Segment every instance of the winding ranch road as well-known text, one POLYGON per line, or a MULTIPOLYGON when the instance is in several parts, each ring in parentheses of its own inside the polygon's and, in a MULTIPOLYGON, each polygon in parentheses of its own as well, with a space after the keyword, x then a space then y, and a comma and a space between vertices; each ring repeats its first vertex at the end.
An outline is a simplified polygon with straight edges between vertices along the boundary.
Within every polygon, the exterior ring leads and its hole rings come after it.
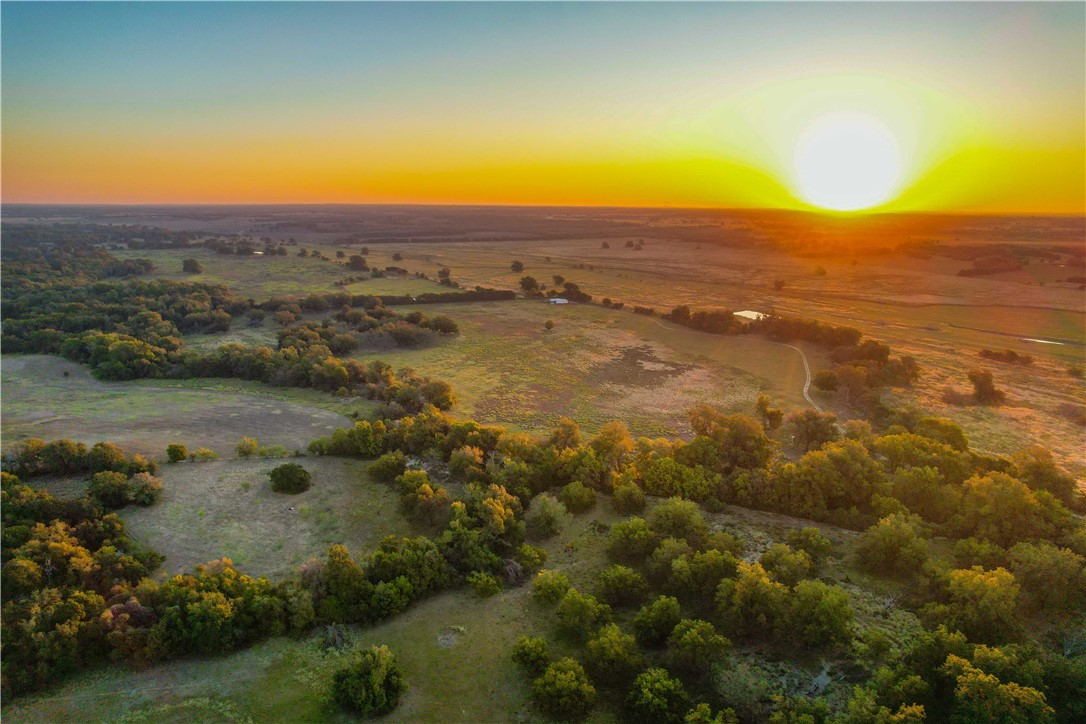
MULTIPOLYGON (((770 340, 762 340, 770 343, 775 344, 789 348, 799 353, 805 369, 806 378, 802 392, 803 396, 810 405, 818 412, 823 413, 822 408, 809 396, 809 388, 812 382, 811 372, 807 357, 801 349, 795 346, 770 340)), ((657 319, 657 324, 665 329, 674 330, 680 330, 692 333, 720 338, 722 335, 705 332, 673 323, 669 326, 664 324, 663 319, 657 319)))

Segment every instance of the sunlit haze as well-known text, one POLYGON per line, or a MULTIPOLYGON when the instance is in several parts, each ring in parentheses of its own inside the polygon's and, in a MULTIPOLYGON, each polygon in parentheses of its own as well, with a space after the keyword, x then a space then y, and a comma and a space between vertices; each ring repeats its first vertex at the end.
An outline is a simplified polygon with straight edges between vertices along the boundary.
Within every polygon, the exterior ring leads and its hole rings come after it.
POLYGON ((3 202, 146 203, 318 202, 607 205, 1080 213, 1086 204, 1084 3, 746 4, 139 4, 3 4, 3 202))

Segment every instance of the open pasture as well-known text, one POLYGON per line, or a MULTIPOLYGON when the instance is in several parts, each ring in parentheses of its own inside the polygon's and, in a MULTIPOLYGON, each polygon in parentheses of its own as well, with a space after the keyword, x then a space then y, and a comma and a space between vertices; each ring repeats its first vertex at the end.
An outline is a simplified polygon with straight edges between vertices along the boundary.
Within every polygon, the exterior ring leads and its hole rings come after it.
MULTIPOLYGON (((225 285, 237 296, 261 301, 276 296, 301 296, 313 292, 328 292, 346 289, 356 294, 415 294, 450 291, 435 282, 411 277, 388 277, 369 279, 368 273, 352 271, 343 264, 327 259, 297 256, 298 247, 291 247, 288 256, 243 256, 220 254, 204 248, 178 249, 144 249, 115 251, 120 258, 148 258, 156 264, 156 271, 142 279, 167 279, 225 285), (182 259, 195 258, 200 262, 204 272, 192 274, 182 272, 182 259), (335 282, 350 276, 366 276, 365 280, 341 288, 335 282)), ((382 247, 377 255, 366 257, 371 265, 380 268, 397 264, 390 258, 394 251, 382 247)), ((320 246, 325 256, 334 257, 336 250, 343 247, 320 246)), ((351 254, 358 254, 358 248, 346 250, 351 254)), ((430 270, 433 277, 436 269, 430 270)))
MULTIPOLYGON (((33 436, 44 439, 67 438, 90 444, 105 440, 114 442, 129 450, 162 458, 169 443, 180 442, 191 450, 207 446, 222 454, 231 452, 242 436, 253 437, 266 445, 280 445, 290 450, 305 447, 312 439, 349 424, 346 403, 336 403, 338 410, 314 406, 314 402, 335 403, 335 397, 310 390, 290 390, 233 380, 146 381, 111 383, 95 380, 84 367, 56 357, 34 355, 6 356, 2 359, 2 389, 4 404, 3 434, 5 446, 33 436)), ((372 402, 352 402, 352 409, 370 409, 372 402)))
MULTIPOLYGON (((764 392, 781 405, 804 406, 802 392, 805 376, 801 355, 793 349, 753 337, 722 337, 702 334, 658 319, 589 305, 548 305, 538 299, 508 302, 417 306, 426 314, 444 313, 456 318, 462 333, 423 349, 385 351, 378 355, 396 367, 409 366, 424 374, 451 382, 459 400, 456 411, 460 415, 538 433, 551 429, 559 416, 570 416, 590 432, 613 419, 625 421, 635 435, 661 436, 688 433, 685 411, 703 401, 733 412, 751 412, 756 397, 764 392), (554 321, 553 329, 545 329, 546 321, 554 321)), ((811 347, 807 353, 815 369, 825 364, 822 355, 811 347)))
POLYGON ((292 576, 306 559, 325 555, 330 544, 346 544, 355 555, 370 551, 388 534, 410 535, 413 527, 399 511, 399 497, 392 488, 369 480, 365 463, 348 459, 308 457, 288 460, 303 465, 312 475, 313 486, 304 493, 289 495, 272 492, 268 472, 288 459, 230 460, 163 465, 164 494, 161 500, 149 508, 129 507, 121 512, 133 537, 150 545, 167 557, 159 572, 168 575, 192 570, 195 565, 226 556, 247 574, 279 580, 292 576))

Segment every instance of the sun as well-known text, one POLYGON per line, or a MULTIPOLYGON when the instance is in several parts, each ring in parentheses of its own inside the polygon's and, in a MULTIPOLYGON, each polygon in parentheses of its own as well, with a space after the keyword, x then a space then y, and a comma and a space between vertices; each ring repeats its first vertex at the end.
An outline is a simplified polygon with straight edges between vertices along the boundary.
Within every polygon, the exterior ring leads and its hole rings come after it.
POLYGON ((901 157, 897 141, 885 126, 872 117, 861 115, 830 115, 815 121, 801 135, 796 144, 794 159, 794 172, 797 193, 810 204, 833 211, 853 211, 871 208, 889 201, 899 189, 901 178, 901 157))

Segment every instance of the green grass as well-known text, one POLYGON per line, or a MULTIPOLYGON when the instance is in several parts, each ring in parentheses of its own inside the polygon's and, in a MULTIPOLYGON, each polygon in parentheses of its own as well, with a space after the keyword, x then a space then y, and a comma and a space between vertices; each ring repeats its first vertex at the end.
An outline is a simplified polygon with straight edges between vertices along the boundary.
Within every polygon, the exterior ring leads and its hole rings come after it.
MULTIPOLYGON (((275 296, 304 295, 311 292, 327 292, 347 290, 355 294, 415 294, 450 290, 434 282, 416 278, 387 277, 356 282, 344 288, 335 285, 336 281, 353 276, 368 276, 367 273, 351 271, 341 263, 345 261, 296 256, 298 247, 289 247, 293 250, 289 256, 249 256, 221 255, 202 248, 179 250, 172 249, 124 250, 115 252, 120 258, 149 258, 156 264, 156 271, 141 279, 168 279, 226 285, 238 296, 262 301, 275 296), (182 272, 182 259, 196 258, 204 270, 201 274, 190 274, 182 272)), ((334 257, 334 248, 323 248, 324 254, 334 257)), ((397 263, 386 259, 381 267, 397 263)))
POLYGON ((281 445, 290 450, 304 447, 313 439, 351 423, 345 415, 355 411, 368 416, 375 404, 364 400, 342 400, 315 390, 279 388, 237 380, 149 380, 105 383, 92 377, 84 367, 56 357, 26 355, 5 355, 2 361, 3 429, 5 446, 29 437, 52 439, 65 437, 90 444, 108 439, 128 449, 161 458, 168 443, 181 442, 190 448, 209 447, 221 453, 231 451, 242 436, 254 437, 266 445, 281 445))
POLYGON ((194 565, 226 556, 247 573, 279 579, 292 575, 308 558, 324 555, 331 544, 345 543, 355 554, 371 551, 388 534, 410 534, 414 529, 399 511, 399 499, 395 491, 368 479, 365 463, 341 458, 290 458, 310 471, 314 485, 303 494, 289 495, 272 492, 267 473, 286 460, 278 459, 183 463, 163 466, 164 494, 160 502, 148 508, 128 507, 121 512, 133 536, 167 556, 161 572, 167 574, 190 570, 194 565))
MULTIPOLYGON (((537 433, 551 428, 558 416, 569 415, 590 432, 613 418, 625 421, 636 435, 660 436, 686 433, 685 412, 697 403, 708 402, 730 411, 751 412, 756 397, 764 391, 776 401, 793 407, 805 404, 801 395, 804 377, 801 359, 796 351, 752 337, 724 337, 705 335, 655 319, 588 305, 550 306, 538 301, 523 300, 507 302, 415 306, 426 314, 448 314, 457 320, 462 333, 428 348, 384 351, 377 355, 396 367, 409 366, 426 375, 450 382, 458 397, 457 414, 537 433), (547 319, 556 322, 552 331, 544 328, 547 319)), ((822 355, 808 352, 817 369, 822 355)))

